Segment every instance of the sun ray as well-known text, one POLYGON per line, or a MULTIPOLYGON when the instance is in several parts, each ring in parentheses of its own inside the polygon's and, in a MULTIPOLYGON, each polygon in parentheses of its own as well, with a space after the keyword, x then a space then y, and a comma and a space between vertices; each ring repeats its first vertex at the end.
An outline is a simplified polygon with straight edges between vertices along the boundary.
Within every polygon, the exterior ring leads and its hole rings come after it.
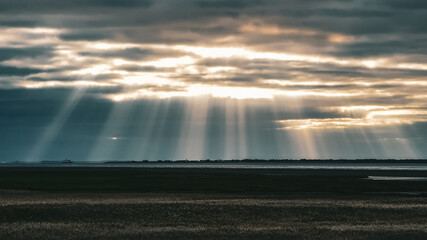
POLYGON ((237 121, 238 149, 238 158, 240 159, 244 159, 248 157, 247 153, 246 130, 246 102, 244 101, 239 101, 235 104, 237 104, 237 108, 236 112, 237 116, 237 121))
POLYGON ((128 117, 133 105, 133 102, 127 102, 125 103, 117 103, 113 104, 112 109, 106 121, 103 126, 102 130, 97 139, 88 158, 92 161, 97 161, 114 160, 115 154, 119 144, 120 144, 120 138, 123 133, 124 128, 128 120, 127 117, 128 117))
POLYGON ((181 159, 198 160, 204 159, 205 140, 206 134, 207 115, 208 111, 209 103, 209 97, 199 97, 196 101, 189 99, 185 99, 185 108, 183 125, 181 127, 181 134, 179 140, 176 156, 177 159, 181 159))
POLYGON ((236 124, 236 117, 235 112, 236 114, 233 104, 234 102, 226 100, 224 104, 225 112, 225 122, 226 126, 224 139, 225 149, 224 158, 227 159, 237 159, 237 153, 236 155, 237 146, 236 141, 237 143, 236 132, 237 127, 236 124))
POLYGON ((164 127, 166 120, 168 109, 169 111, 170 101, 168 100, 161 101, 157 100, 148 100, 144 102, 144 111, 137 116, 140 120, 138 125, 134 132, 136 140, 128 146, 130 158, 137 160, 159 160, 156 157, 160 147, 162 148, 161 144, 163 136, 162 131, 164 127))
POLYGON ((75 88, 73 90, 64 104, 56 115, 45 129, 45 130, 40 137, 27 154, 24 161, 27 162, 32 162, 41 161, 46 151, 50 146, 60 132, 68 118, 72 112, 83 96, 86 90, 85 88, 75 88))

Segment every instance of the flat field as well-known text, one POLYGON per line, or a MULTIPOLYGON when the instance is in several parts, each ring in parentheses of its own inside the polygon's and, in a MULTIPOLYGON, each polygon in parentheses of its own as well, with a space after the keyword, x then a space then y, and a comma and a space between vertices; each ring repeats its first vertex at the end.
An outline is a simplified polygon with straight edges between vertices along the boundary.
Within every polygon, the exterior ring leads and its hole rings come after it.
POLYGON ((350 172, 340 171, 333 174, 321 172, 293 172, 189 169, 53 168, 0 168, 0 235, 0 239, 273 239, 427 239, 427 183, 420 181, 373 181, 365 178, 373 172, 350 172))

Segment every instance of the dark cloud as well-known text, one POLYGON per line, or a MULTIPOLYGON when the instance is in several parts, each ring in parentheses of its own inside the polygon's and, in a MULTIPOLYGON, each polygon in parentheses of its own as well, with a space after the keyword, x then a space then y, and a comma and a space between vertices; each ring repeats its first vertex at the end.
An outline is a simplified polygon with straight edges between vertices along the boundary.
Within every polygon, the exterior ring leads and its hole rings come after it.
MULTIPOLYGON (((391 17, 393 13, 388 10, 373 9, 344 9, 330 8, 326 8, 324 9, 320 9, 316 12, 313 14, 320 16, 330 17, 343 18, 384 18, 391 17)), ((371 19, 371 21, 375 21, 375 19, 371 19)))
POLYGON ((201 0, 197 1, 197 5, 203 8, 225 8, 240 9, 250 7, 256 5, 261 5, 263 2, 259 0, 235 0, 231 1, 225 0, 201 0))
MULTIPOLYGON (((38 82, 55 81, 57 81, 70 82, 80 80, 87 78, 87 76, 76 75, 74 76, 63 76, 39 77, 30 77, 26 79, 29 80, 38 82)), ((97 74, 99 75, 95 75, 89 80, 98 81, 104 81, 116 79, 121 79, 122 77, 121 75, 117 74, 97 74)))
POLYGON ((375 56, 392 54, 394 48, 397 53, 411 54, 424 47, 422 33, 426 34, 427 30, 424 23, 427 19, 424 1, 377 0, 369 1, 343 1, 339 0, 317 1, 297 1, 293 0, 281 1, 274 0, 260 1, 189 0, 171 1, 94 1, 82 0, 69 2, 45 0, 38 0, 32 3, 22 0, 0 3, 0 11, 31 11, 24 21, 20 14, 4 21, 24 25, 34 22, 41 26, 65 28, 69 31, 60 35, 61 39, 69 41, 83 40, 88 41, 106 40, 145 43, 211 43, 214 37, 239 36, 238 26, 249 22, 254 19, 265 23, 284 27, 318 32, 313 35, 290 34, 272 35, 256 34, 246 35, 237 40, 244 44, 250 44, 259 49, 280 49, 292 52, 304 53, 303 48, 305 51, 352 57, 365 56, 375 56), (339 45, 328 41, 328 36, 331 32, 363 37, 364 41, 339 45), (50 11, 55 11, 56 15, 45 15, 50 11), (325 49, 334 46, 333 52, 325 49), (73 12, 73 16, 67 14, 73 12), (418 38, 411 36, 416 34, 418 38))
POLYGON ((143 49, 135 47, 133 48, 128 48, 121 50, 107 50, 100 52, 80 52, 80 56, 92 56, 106 58, 120 58, 132 60, 150 60, 158 58, 167 57, 177 57, 186 55, 190 54, 178 51, 165 50, 143 49))
POLYGON ((360 77, 366 78, 370 78, 374 77, 374 74, 370 73, 364 69, 362 68, 353 68, 334 66, 328 66, 322 69, 321 67, 315 66, 316 67, 308 68, 303 68, 305 67, 299 68, 292 68, 288 69, 295 72, 306 73, 314 75, 328 75, 336 77, 357 78, 355 77, 362 78, 360 77))
POLYGON ((104 7, 102 6, 111 7, 148 7, 152 5, 153 1, 154 0, 123 0, 119 1, 111 0, 78 0, 77 3, 82 2, 79 4, 87 4, 90 6, 97 6, 104 7))
POLYGON ((420 0, 381 0, 383 1, 379 1, 383 4, 389 6, 393 8, 400 9, 416 9, 414 10, 421 9, 427 9, 427 5, 426 1, 420 0))
POLYGON ((172 69, 163 69, 152 66, 139 66, 137 65, 133 66, 125 65, 116 69, 123 70, 130 72, 158 72, 170 70, 172 69))
POLYGON ((109 0, 85 0, 65 1, 43 0, 34 0, 30 1, 24 0, 16 0, 12 1, 1 2, 0 5, 1 12, 10 13, 18 13, 36 11, 42 13, 49 13, 66 12, 78 10, 82 10, 87 11, 86 9, 93 11, 93 8, 120 8, 149 7, 153 4, 151 0, 123 0, 119 1, 109 0))
POLYGON ((27 68, 20 68, 12 66, 1 66, 0 64, 0 76, 25 76, 38 73, 44 72, 45 71, 41 69, 27 68))
POLYGON ((65 77, 61 76, 61 77, 44 78, 40 77, 31 77, 27 78, 27 80, 39 82, 48 81, 73 81, 77 79, 74 77, 65 77))
POLYGON ((96 41, 114 38, 112 33, 98 32, 95 30, 93 31, 77 32, 61 34, 59 37, 60 37, 60 39, 67 41, 96 41))
POLYGON ((301 90, 306 89, 314 90, 319 89, 348 89, 357 88, 358 86, 351 84, 340 84, 336 85, 290 85, 283 88, 288 89, 301 90))
POLYGON ((42 24, 38 21, 26 20, 19 19, 15 19, 17 20, 0 20, 0 26, 9 27, 34 27, 39 26, 42 24))
POLYGON ((409 54, 427 54, 427 39, 423 38, 416 39, 405 39, 397 40, 375 41, 352 43, 348 44, 344 44, 332 54, 342 57, 363 57, 382 56, 386 55, 409 54))
POLYGON ((27 58, 34 58, 40 56, 51 57, 52 55, 52 49, 49 47, 31 47, 27 48, 0 48, 0 62, 3 61, 12 59, 27 58))

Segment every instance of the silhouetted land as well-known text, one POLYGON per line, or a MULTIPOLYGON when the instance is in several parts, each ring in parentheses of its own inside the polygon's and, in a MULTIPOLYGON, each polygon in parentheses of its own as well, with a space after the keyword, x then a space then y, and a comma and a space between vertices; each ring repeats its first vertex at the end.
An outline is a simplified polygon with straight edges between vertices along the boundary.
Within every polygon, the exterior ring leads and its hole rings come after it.
MULTIPOLYGON (((355 159, 351 160, 347 159, 294 159, 230 159, 226 160, 220 159, 213 160, 209 159, 204 160, 196 161, 202 163, 414 163, 427 164, 427 159, 355 159)), ((143 164, 146 163, 195 163, 195 160, 158 160, 154 161, 142 160, 141 161, 131 160, 123 161, 125 160, 112 160, 108 161, 104 161, 104 163, 124 164, 135 163, 143 164)))
POLYGON ((406 192, 410 191, 427 192, 427 182, 419 181, 374 181, 365 179, 369 176, 412 176, 427 177, 427 171, 420 171, 398 170, 393 171, 383 170, 366 170, 292 169, 223 169, 155 168, 86 168, 80 167, 66 168, 0 168, 0 189, 65 192, 170 192, 211 193, 266 194, 272 193, 307 192, 359 193, 380 192, 406 192))
POLYGON ((188 169, 106 168, 0 168, 0 202, 0 239, 287 239, 427 239, 427 181, 374 181, 366 178, 373 175, 427 176, 426 171, 402 171, 298 170, 188 169))

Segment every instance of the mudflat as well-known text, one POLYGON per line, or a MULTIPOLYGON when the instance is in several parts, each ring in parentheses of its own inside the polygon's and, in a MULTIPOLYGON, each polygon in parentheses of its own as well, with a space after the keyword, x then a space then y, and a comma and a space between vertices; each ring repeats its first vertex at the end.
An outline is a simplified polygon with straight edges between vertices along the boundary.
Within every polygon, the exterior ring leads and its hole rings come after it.
POLYGON ((427 212, 426 181, 372 181, 361 175, 279 175, 251 172, 232 172, 172 170, 86 169, 0 169, 0 239, 427 239, 427 212))

